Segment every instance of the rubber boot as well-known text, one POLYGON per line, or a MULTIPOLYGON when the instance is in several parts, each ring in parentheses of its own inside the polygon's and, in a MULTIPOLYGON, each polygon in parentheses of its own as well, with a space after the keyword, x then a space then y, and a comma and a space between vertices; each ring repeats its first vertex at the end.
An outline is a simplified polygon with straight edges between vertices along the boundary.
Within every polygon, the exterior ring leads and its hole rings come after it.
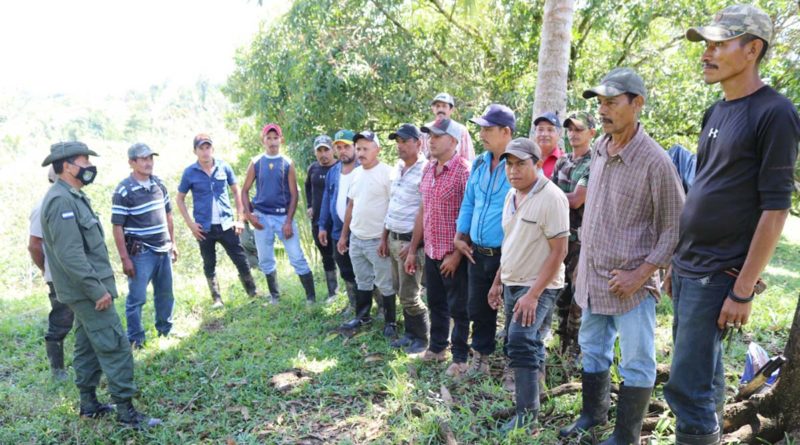
POLYGON ((384 337, 392 339, 396 337, 397 332, 396 317, 396 298, 394 294, 387 296, 383 296, 384 322, 384 328, 383 333, 384 337))
POLYGON ((406 329, 412 333, 413 339, 411 344, 404 348, 405 352, 409 354, 416 354, 424 352, 429 347, 429 336, 430 324, 428 312, 424 312, 424 313, 406 318, 406 329))
POLYGON ((207 277, 207 281, 213 301, 212 308, 219 308, 223 307, 223 304, 221 296, 218 282, 216 276, 211 277, 207 277))
POLYGON ((377 288, 373 288, 372 295, 375 304, 376 310, 376 317, 375 315, 376 320, 381 321, 384 319, 383 300, 383 296, 377 288))
POLYGON ((720 443, 720 430, 706 435, 692 435, 681 433, 680 431, 676 431, 676 445, 716 445, 720 443))
POLYGON ((141 430, 157 426, 162 423, 160 419, 155 418, 151 418, 143 413, 137 411, 134 407, 131 400, 129 399, 124 401, 120 401, 117 405, 117 421, 135 429, 141 430))
POLYGON ((82 389, 80 392, 80 402, 79 415, 84 418, 93 418, 91 419, 102 417, 109 414, 114 411, 114 406, 110 404, 102 404, 97 400, 95 387, 90 389, 82 389))
POLYGON ((638 445, 640 442, 640 436, 643 420, 647 410, 653 389, 652 387, 631 387, 620 385, 615 426, 613 435, 599 445, 638 445))
POLYGON ((516 413, 502 428, 502 432, 507 434, 513 430, 519 428, 524 428, 527 430, 535 421, 537 417, 540 405, 539 398, 539 389, 536 369, 524 368, 514 368, 516 384, 515 389, 516 413))
POLYGON ((315 287, 314 285, 313 272, 306 273, 308 274, 298 276, 306 294, 306 300, 307 304, 313 304, 316 300, 315 287))
POLYGON ((610 404, 610 375, 608 370, 603 372, 595 373, 582 372, 582 409, 579 417, 575 422, 560 430, 559 434, 562 438, 584 433, 596 426, 606 424, 608 411, 610 404))
POLYGON ((394 340, 389 344, 393 348, 404 348, 408 346, 412 343, 413 339, 412 328, 413 321, 407 311, 403 310, 404 317, 405 331, 402 337, 394 340))
POLYGON ((351 282, 345 281, 346 292, 348 299, 348 306, 342 311, 342 315, 350 315, 355 313, 356 307, 356 286, 355 282, 351 282))
POLYGON ((278 284, 277 275, 276 271, 272 271, 274 272, 265 275, 267 282, 271 298, 270 301, 271 304, 278 304, 280 296, 280 289, 278 284))
POLYGON ((341 325, 340 328, 344 330, 354 330, 371 323, 372 321, 370 314, 372 303, 372 291, 370 290, 365 291, 361 290, 356 290, 356 305, 355 318, 341 325))
POLYGON ((49 360, 52 378, 57 381, 66 381, 69 377, 64 366, 64 360, 63 341, 46 341, 46 352, 49 360))
POLYGON ((326 282, 328 291, 328 297, 325 302, 325 304, 331 304, 335 301, 338 290, 338 280, 336 270, 332 270, 328 271, 325 271, 326 282))
POLYGON ((245 290, 247 295, 252 298, 256 297, 258 295, 258 291, 252 275, 249 270, 244 273, 239 275, 240 280, 245 290))

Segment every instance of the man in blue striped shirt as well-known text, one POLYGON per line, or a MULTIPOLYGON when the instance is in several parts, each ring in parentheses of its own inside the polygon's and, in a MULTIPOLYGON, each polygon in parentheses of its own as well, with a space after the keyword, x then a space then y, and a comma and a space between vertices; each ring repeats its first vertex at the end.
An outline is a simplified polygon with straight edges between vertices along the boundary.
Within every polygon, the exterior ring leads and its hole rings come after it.
POLYGON ((172 284, 172 263, 177 260, 178 251, 174 242, 173 223, 169 194, 163 182, 152 174, 155 154, 147 144, 137 143, 128 148, 129 164, 133 172, 117 186, 112 197, 112 214, 113 234, 125 274, 128 278, 129 292, 126 302, 127 336, 133 347, 142 347, 145 341, 145 332, 142 325, 141 312, 146 299, 147 286, 152 280, 155 308, 155 326, 160 337, 168 335, 172 327, 172 313, 174 302, 172 284))

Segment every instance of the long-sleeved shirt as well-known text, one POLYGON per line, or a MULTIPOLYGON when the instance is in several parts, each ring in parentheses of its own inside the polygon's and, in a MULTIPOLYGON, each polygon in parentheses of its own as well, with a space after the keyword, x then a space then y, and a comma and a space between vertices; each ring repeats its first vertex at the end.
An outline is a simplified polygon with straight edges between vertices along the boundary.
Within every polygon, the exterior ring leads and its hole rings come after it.
POLYGON ((591 307, 592 314, 616 315, 630 311, 650 295, 659 298, 660 284, 655 274, 629 298, 623 300, 610 292, 609 285, 612 270, 634 270, 646 262, 661 268, 667 268, 678 240, 678 223, 684 200, 683 188, 672 163, 665 151, 639 125, 637 132, 624 148, 615 156, 609 156, 608 149, 612 137, 606 135, 596 143, 591 165, 583 223, 580 234, 582 248, 579 261, 575 295, 576 302, 583 308, 591 307))
POLYGON ((457 222, 457 231, 469 235, 473 243, 483 247, 492 248, 497 248, 501 247, 503 239, 502 218, 504 202, 510 186, 505 174, 505 161, 501 160, 491 172, 492 153, 487 151, 478 156, 473 163, 458 217, 457 222))
POLYGON ((325 183, 327 174, 334 164, 326 166, 319 164, 319 162, 313 162, 308 169, 304 187, 307 207, 313 210, 311 221, 312 225, 317 226, 319 221, 325 187, 325 183))
MULTIPOLYGON (((335 240, 339 240, 344 221, 338 216, 336 208, 337 198, 339 194, 339 186, 342 167, 342 163, 338 162, 326 173, 325 186, 320 211, 320 216, 318 222, 320 230, 324 230, 329 232, 329 238, 335 240)), ((357 160, 355 166, 359 165, 357 160)))

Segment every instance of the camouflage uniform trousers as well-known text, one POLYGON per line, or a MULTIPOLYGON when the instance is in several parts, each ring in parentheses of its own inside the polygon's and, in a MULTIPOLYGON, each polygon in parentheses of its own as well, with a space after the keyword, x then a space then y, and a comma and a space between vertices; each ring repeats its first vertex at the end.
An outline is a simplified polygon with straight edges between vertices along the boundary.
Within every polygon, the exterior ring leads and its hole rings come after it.
POLYGON ((566 352, 570 346, 574 344, 576 348, 579 348, 577 343, 578 333, 580 328, 582 311, 580 306, 575 302, 574 295, 574 280, 576 273, 581 246, 580 241, 569 241, 567 255, 565 259, 565 269, 566 281, 565 286, 556 301, 557 312, 559 319, 558 333, 561 339, 561 346, 562 352, 566 352))

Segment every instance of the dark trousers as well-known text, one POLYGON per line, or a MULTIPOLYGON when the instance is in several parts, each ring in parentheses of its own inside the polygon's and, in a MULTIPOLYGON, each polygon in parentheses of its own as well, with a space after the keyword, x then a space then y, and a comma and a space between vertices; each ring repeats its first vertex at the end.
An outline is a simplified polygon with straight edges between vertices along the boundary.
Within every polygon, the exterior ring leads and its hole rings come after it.
POLYGON ((314 242, 322 258, 323 265, 324 271, 335 271, 336 267, 336 263, 334 259, 334 253, 335 247, 331 242, 326 246, 321 245, 318 239, 319 226, 315 224, 312 227, 312 231, 314 242))
POLYGON ((341 255, 335 247, 338 242, 338 239, 329 239, 329 245, 332 245, 335 262, 339 269, 340 275, 344 281, 351 283, 355 283, 355 276, 348 251, 341 255))
POLYGON ((237 269, 240 275, 244 275, 249 273, 249 269, 246 255, 242 246, 239 236, 237 236, 233 227, 223 231, 221 225, 212 225, 211 230, 205 233, 205 240, 198 242, 203 263, 204 275, 208 278, 214 277, 217 262, 216 255, 216 243, 220 243, 237 269))
POLYGON ((469 333, 469 321, 467 309, 468 298, 467 293, 467 261, 462 260, 452 277, 443 277, 440 271, 442 260, 434 260, 426 255, 425 262, 425 272, 427 288, 428 304, 430 315, 430 350, 435 353, 441 352, 447 348, 450 339, 453 362, 460 363, 466 362, 468 355, 468 349, 467 341, 469 333), (452 332, 450 332, 450 321, 452 317, 453 323, 452 332))
POLYGON ((51 309, 48 316, 48 328, 45 337, 45 341, 62 342, 73 326, 74 314, 70 308, 57 300, 54 286, 52 282, 47 282, 49 291, 48 295, 51 309))
POLYGON ((500 264, 500 255, 487 256, 473 250, 474 264, 465 260, 468 264, 468 309, 469 319, 472 324, 472 349, 483 355, 489 355, 495 351, 496 341, 496 331, 497 311, 489 306, 487 297, 500 264))

